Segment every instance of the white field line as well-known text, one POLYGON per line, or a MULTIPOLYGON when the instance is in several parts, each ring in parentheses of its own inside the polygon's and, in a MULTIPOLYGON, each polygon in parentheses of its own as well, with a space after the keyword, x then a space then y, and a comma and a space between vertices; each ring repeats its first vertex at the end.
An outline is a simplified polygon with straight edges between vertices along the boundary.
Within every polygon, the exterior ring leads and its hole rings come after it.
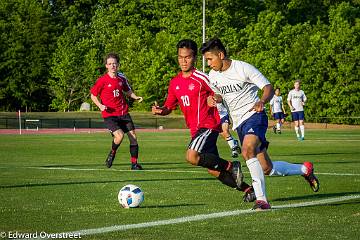
MULTIPOLYGON (((54 170, 75 171, 107 171, 112 172, 110 171, 117 172, 134 172, 133 170, 117 169, 113 168, 109 169, 101 168, 79 168, 61 167, 18 167, 20 168, 34 169, 41 170, 54 170)), ((149 173, 153 172, 174 173, 193 173, 208 174, 208 172, 207 171, 197 170, 176 170, 158 169, 155 169, 151 170, 143 170, 140 172, 145 172, 149 173)), ((316 175, 320 175, 341 176, 360 176, 360 173, 332 173, 320 172, 316 172, 316 175)), ((11 167, 9 167, 0 167, 0 169, 7 169, 11 167)), ((250 173, 247 171, 242 171, 245 173, 250 173)))
MULTIPOLYGON (((256 213, 256 211, 249 209, 245 210, 238 210, 219 212, 208 214, 202 214, 170 219, 155 221, 146 222, 135 224, 116 225, 107 227, 96 228, 90 229, 86 229, 69 232, 56 233, 59 235, 57 236, 74 235, 80 236, 100 234, 114 232, 125 231, 131 229, 145 228, 176 224, 192 222, 210 219, 221 218, 225 217, 256 213)), ((344 196, 313 201, 291 204, 280 205, 276 206, 272 206, 272 210, 278 210, 290 208, 295 208, 312 206, 321 205, 338 202, 356 199, 360 199, 360 195, 350 195, 348 196, 344 196)), ((47 238, 41 238, 42 240, 47 238)), ((41 239, 39 238, 35 238, 36 239, 41 239)))

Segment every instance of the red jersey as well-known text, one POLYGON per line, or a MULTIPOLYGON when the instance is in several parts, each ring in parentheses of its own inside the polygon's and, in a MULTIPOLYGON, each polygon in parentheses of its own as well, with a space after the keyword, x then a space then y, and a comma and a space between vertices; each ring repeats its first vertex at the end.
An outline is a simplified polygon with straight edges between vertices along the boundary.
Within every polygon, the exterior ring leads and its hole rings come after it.
POLYGON ((170 81, 167 98, 164 106, 169 109, 175 109, 178 104, 182 112, 183 112, 186 123, 193 138, 198 129, 203 128, 213 129, 219 131, 220 129, 220 119, 216 107, 209 107, 207 103, 207 97, 214 94, 210 87, 208 78, 206 74, 195 69, 189 77, 183 77, 181 72, 170 81))
POLYGON ((125 76, 119 72, 115 78, 111 78, 108 73, 104 75, 99 78, 89 92, 95 96, 100 96, 101 103, 106 106, 106 110, 102 112, 103 118, 114 116, 120 116, 124 115, 128 113, 128 105, 124 96, 123 92, 127 92, 131 90, 131 89, 125 76))

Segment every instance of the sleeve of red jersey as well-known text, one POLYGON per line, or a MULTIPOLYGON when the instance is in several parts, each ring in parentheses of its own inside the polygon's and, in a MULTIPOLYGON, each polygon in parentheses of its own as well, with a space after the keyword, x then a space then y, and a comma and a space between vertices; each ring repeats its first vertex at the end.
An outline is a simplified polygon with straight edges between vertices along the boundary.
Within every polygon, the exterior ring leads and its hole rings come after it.
POLYGON ((102 82, 100 78, 99 78, 90 90, 90 91, 92 95, 97 96, 100 94, 102 87, 102 82))
POLYGON ((167 109, 173 110, 176 109, 178 102, 177 98, 173 89, 173 87, 170 83, 168 90, 168 94, 164 105, 167 109))

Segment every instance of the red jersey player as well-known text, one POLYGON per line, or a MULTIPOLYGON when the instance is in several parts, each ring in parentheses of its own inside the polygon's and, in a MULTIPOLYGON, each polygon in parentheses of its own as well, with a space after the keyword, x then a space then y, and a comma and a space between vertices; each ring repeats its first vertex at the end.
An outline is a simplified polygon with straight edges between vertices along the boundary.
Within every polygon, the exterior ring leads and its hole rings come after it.
POLYGON ((155 106, 152 107, 152 113, 158 115, 168 115, 178 104, 183 113, 187 125, 190 130, 192 138, 187 150, 186 157, 187 161, 193 165, 200 166, 208 169, 209 173, 217 177, 224 184, 245 192, 244 201, 254 196, 251 187, 244 182, 239 161, 230 162, 219 157, 218 150, 216 144, 220 129, 220 120, 216 107, 209 107, 207 103, 207 97, 214 93, 209 86, 207 75, 199 71, 194 68, 197 52, 197 46, 194 41, 185 39, 180 41, 177 45, 178 53, 178 61, 182 71, 170 81, 167 98, 163 107, 155 106))
POLYGON ((127 134, 130 142, 131 166, 131 170, 142 170, 141 165, 137 163, 138 155, 138 144, 135 132, 135 128, 131 117, 128 112, 128 105, 125 99, 124 93, 129 97, 130 97, 141 102, 142 98, 133 93, 126 77, 122 73, 118 72, 119 64, 119 58, 117 54, 109 53, 105 59, 105 64, 108 72, 99 78, 91 89, 91 99, 99 108, 102 113, 102 116, 106 125, 112 134, 113 138, 111 150, 105 162, 106 165, 109 169, 112 165, 116 152, 122 141, 125 133, 127 134), (98 96, 100 97, 101 102, 99 101, 98 96))

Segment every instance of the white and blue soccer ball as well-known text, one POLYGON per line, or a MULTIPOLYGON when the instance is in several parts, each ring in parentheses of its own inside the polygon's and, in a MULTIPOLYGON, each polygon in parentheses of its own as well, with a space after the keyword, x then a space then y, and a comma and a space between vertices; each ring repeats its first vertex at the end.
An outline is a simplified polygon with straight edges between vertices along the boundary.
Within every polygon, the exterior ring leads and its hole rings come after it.
POLYGON ((121 188, 118 194, 118 200, 120 204, 123 208, 135 208, 140 206, 140 205, 144 200, 144 194, 142 190, 137 186, 132 184, 128 184, 121 188))

